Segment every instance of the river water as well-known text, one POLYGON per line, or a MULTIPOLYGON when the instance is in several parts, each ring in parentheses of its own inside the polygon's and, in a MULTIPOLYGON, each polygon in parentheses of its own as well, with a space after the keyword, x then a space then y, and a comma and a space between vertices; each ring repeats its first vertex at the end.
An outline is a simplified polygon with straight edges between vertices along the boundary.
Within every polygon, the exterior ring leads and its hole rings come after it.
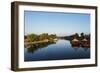
POLYGON ((79 47, 75 48, 71 47, 70 41, 62 39, 60 39, 55 43, 42 45, 38 47, 24 48, 24 61, 37 61, 52 60, 62 60, 67 59, 65 60, 70 59, 85 59, 90 58, 90 48, 85 48, 79 47))

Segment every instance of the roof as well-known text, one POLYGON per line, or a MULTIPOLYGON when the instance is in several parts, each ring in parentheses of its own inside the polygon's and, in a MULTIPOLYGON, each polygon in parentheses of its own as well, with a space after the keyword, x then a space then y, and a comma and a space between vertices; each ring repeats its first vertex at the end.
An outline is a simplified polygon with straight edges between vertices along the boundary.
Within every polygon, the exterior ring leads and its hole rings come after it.
POLYGON ((82 41, 86 41, 88 40, 84 38, 82 41))
POLYGON ((71 41, 80 41, 78 39, 74 39, 71 41))

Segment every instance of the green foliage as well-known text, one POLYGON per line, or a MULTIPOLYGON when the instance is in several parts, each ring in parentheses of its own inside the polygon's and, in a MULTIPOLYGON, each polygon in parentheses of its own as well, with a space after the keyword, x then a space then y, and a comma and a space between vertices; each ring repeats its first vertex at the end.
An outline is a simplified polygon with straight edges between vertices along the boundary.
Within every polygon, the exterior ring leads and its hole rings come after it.
POLYGON ((56 34, 52 34, 51 33, 50 38, 54 39, 57 38, 56 34))
POLYGON ((83 39, 85 35, 82 31, 81 35, 81 39, 83 39))
POLYGON ((27 35, 27 39, 31 42, 37 41, 38 39, 38 35, 34 34, 29 34, 31 35, 27 35))
POLYGON ((49 34, 47 33, 43 33, 39 35, 34 34, 30 34, 25 36, 25 39, 29 40, 29 42, 33 42, 38 41, 47 40, 45 39, 51 40, 55 39, 57 37, 56 34, 47 35, 49 34), (27 37, 27 38, 26 39, 26 37, 27 37))
POLYGON ((77 38, 79 38, 79 34, 77 33, 75 33, 74 37, 77 38))
POLYGON ((49 37, 48 33, 44 33, 39 36, 39 40, 42 40, 50 38, 49 37))

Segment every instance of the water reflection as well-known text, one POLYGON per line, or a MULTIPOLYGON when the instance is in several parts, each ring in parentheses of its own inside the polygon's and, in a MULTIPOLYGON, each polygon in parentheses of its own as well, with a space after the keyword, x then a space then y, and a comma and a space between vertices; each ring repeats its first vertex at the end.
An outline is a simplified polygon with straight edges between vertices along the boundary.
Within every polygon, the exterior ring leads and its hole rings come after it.
MULTIPOLYGON (((56 44, 56 42, 47 42, 49 43, 45 43, 35 44, 31 44, 30 47, 27 48, 27 52, 29 53, 33 53, 38 50, 41 49, 42 49, 52 44, 56 44)), ((70 47, 72 48, 76 51, 80 48, 84 49, 84 51, 86 51, 90 48, 89 47, 85 47, 80 45, 76 46, 73 46, 70 42, 70 47)), ((67 41, 68 41, 68 40, 67 39, 67 41)))
POLYGON ((71 46, 76 52, 79 48, 81 48, 85 51, 86 51, 90 48, 79 47, 75 47, 71 46))
POLYGON ((49 43, 51 42, 46 43, 36 44, 29 46, 31 47, 25 48, 24 53, 24 61, 35 61, 50 60, 55 60, 70 59, 83 59, 90 58, 90 48, 83 48, 82 46, 76 47, 71 46, 70 41, 66 40, 61 40, 63 39, 56 41, 58 42, 53 42, 49 43))
POLYGON ((91 47, 89 46, 84 46, 81 44, 77 46, 73 46, 71 43, 71 47, 75 50, 77 51, 79 48, 85 49, 83 50, 86 51, 91 47))
POLYGON ((29 45, 31 46, 27 48, 27 52, 29 53, 33 53, 38 50, 46 47, 51 44, 54 44, 56 42, 50 42, 46 43, 35 44, 29 45))

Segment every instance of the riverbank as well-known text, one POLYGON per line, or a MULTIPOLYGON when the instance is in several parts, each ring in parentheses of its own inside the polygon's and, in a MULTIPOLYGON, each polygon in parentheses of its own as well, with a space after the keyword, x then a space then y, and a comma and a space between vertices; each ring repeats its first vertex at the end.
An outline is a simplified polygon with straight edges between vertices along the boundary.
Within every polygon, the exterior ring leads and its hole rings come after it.
POLYGON ((26 47, 30 47, 32 45, 36 45, 44 43, 52 43, 57 41, 59 39, 55 39, 51 40, 46 39, 41 41, 28 42, 24 42, 24 46, 26 47))

